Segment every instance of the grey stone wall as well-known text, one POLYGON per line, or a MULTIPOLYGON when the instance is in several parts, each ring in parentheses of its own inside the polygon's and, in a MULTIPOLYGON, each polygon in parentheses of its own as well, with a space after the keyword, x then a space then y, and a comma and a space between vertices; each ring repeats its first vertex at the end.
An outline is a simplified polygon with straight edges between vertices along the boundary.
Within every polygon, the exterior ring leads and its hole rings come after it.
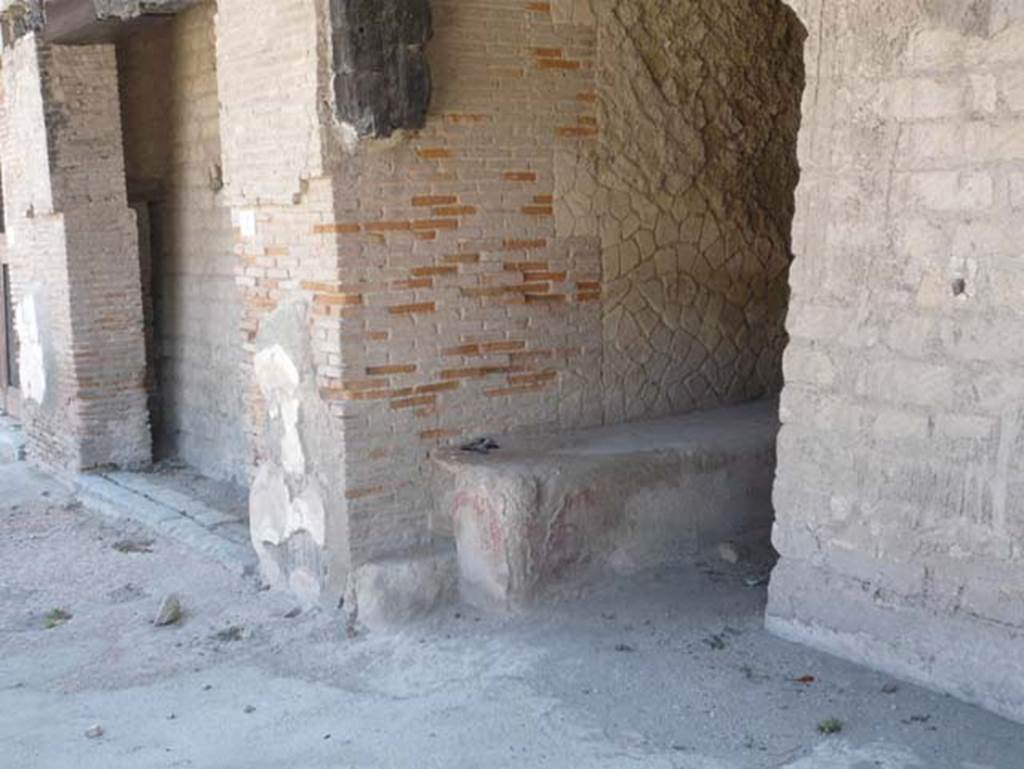
POLYGON ((782 634, 944 689, 1018 719, 1024 718, 1024 456, 1024 272, 1020 260, 1020 233, 1024 231, 1024 27, 1017 4, 929 2, 879 5, 867 0, 798 3, 804 22, 813 33, 807 51, 809 81, 804 104, 789 333, 775 502, 778 518, 774 541, 782 556, 769 590, 768 626, 782 634))

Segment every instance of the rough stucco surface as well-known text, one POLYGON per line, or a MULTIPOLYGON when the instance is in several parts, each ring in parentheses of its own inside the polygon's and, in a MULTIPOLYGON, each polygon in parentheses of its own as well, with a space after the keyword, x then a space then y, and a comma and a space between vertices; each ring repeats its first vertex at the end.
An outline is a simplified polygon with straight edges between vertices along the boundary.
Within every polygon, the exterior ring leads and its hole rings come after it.
POLYGON ((308 604, 337 597, 345 586, 348 552, 346 520, 337 513, 328 521, 328 511, 337 512, 345 480, 342 445, 334 437, 332 420, 317 392, 313 357, 306 322, 308 307, 302 302, 288 302, 279 307, 262 325, 257 341, 259 349, 254 360, 254 374, 267 415, 262 437, 265 452, 251 487, 250 502, 251 537, 261 561, 263 574, 270 584, 286 585, 308 604))
POLYGON ((151 362, 156 396, 152 401, 156 456, 180 458, 211 476, 243 480, 247 461, 240 330, 242 295, 235 283, 234 239, 230 215, 221 193, 221 152, 213 3, 204 3, 157 27, 127 38, 119 53, 127 174, 133 199, 149 209, 156 234, 152 255, 153 330, 151 362))
POLYGON ((866 0, 804 4, 799 10, 813 37, 808 49, 809 75, 800 153, 803 175, 798 195, 789 332, 775 502, 778 518, 774 541, 783 558, 772 579, 768 623, 777 632, 939 687, 1018 719, 1024 718, 1024 379, 1020 234, 1024 229, 1024 11, 1019 4, 924 2, 880 6, 866 0))
POLYGON ((567 191, 563 212, 590 206, 600 238, 605 295, 603 312, 605 421, 611 422, 659 416, 764 397, 780 390, 793 192, 797 182, 796 139, 803 82, 802 27, 792 12, 775 0, 734 0, 712 3, 695 0, 618 0, 597 3, 598 45, 597 73, 600 137, 596 153, 596 178, 567 191))

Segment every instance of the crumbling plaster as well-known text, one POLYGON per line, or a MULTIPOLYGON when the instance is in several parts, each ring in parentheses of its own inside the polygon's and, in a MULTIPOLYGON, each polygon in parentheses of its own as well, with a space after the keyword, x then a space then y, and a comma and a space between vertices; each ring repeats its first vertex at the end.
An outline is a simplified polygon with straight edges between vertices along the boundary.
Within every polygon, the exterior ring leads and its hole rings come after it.
POLYGON ((320 386, 341 355, 335 323, 311 299, 310 286, 336 284, 338 277, 338 245, 318 232, 325 222, 334 221, 334 189, 325 158, 335 123, 331 103, 330 21, 327 2, 220 0, 216 19, 217 65, 224 189, 221 198, 229 208, 235 234, 236 282, 244 298, 241 322, 245 395, 251 471, 250 518, 252 535, 264 576, 272 584, 290 587, 306 601, 337 605, 345 590, 350 568, 344 430, 320 395, 320 386))
POLYGON ((344 465, 341 449, 334 437, 332 421, 317 393, 315 372, 307 326, 308 307, 301 300, 283 304, 261 325, 254 365, 255 377, 267 415, 264 436, 266 452, 253 480, 250 499, 251 538, 262 563, 264 576, 273 584, 285 584, 308 603, 337 601, 345 588, 348 571, 348 542, 347 521, 343 515, 344 465))
POLYGON ((24 291, 15 313, 15 323, 19 336, 19 347, 18 366, 20 377, 20 388, 24 398, 41 406, 46 396, 47 376, 42 336, 45 325, 37 300, 43 294, 37 285, 24 291))

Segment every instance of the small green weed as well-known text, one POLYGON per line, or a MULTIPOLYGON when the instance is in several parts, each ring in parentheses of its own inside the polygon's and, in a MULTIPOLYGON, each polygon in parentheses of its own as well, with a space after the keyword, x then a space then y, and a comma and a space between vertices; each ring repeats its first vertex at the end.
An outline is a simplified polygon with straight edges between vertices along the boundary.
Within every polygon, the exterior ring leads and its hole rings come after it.
POLYGON ((834 718, 830 718, 819 723, 817 728, 819 732, 824 735, 831 735, 839 733, 843 730, 843 723, 838 719, 834 718))
POLYGON ((53 629, 64 624, 72 618, 72 614, 65 610, 60 608, 55 608, 45 615, 43 625, 46 630, 53 629))

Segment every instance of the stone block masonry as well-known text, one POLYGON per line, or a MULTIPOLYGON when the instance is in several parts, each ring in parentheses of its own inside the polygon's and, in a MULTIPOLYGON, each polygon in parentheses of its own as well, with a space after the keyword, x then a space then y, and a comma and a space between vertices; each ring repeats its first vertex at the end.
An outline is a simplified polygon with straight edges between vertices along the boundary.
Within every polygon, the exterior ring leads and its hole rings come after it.
POLYGON ((881 15, 876 3, 849 0, 831 3, 801 2, 799 12, 813 35, 807 58, 816 62, 805 96, 789 333, 775 502, 778 518, 774 542, 783 557, 771 581, 768 627, 786 636, 913 678, 1019 719, 1024 718, 1024 449, 1024 368, 1020 242, 1024 216, 1012 192, 1024 160, 1024 106, 1017 97, 1024 67, 1024 13, 1013 4, 891 4, 881 15))
POLYGON ((144 384, 145 370, 141 296, 135 218, 126 203, 115 56, 112 47, 53 48, 40 46, 32 33, 3 50, 6 103, 2 155, 9 258, 12 272, 29 453, 36 461, 71 471, 103 465, 136 466, 150 462, 150 437, 144 384))

